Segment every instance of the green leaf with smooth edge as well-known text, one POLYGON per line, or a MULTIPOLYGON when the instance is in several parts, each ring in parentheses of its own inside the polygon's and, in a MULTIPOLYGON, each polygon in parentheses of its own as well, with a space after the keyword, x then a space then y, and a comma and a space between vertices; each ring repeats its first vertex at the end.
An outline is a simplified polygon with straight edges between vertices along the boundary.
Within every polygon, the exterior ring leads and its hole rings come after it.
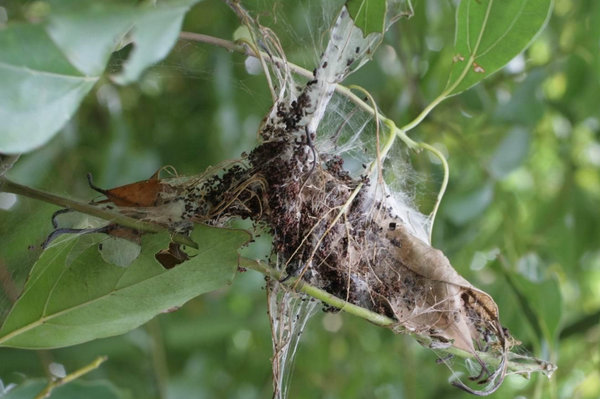
POLYGON ((201 246, 191 254, 189 260, 167 271, 154 258, 155 253, 168 246, 169 239, 167 234, 148 235, 143 237, 141 254, 127 269, 103 262, 96 245, 107 237, 103 235, 85 236, 77 238, 68 237, 45 250, 34 266, 22 294, 11 310, 0 331, 0 346, 34 349, 68 346, 99 338, 121 334, 139 326, 161 312, 180 306, 192 298, 230 283, 236 270, 238 257, 236 250, 250 238, 246 232, 201 226, 197 226, 191 238, 201 246))
POLYGON ((69 63, 60 49, 51 39, 41 25, 18 25, 0 30, 0 101, 0 153, 17 153, 29 151, 45 143, 70 119, 81 101, 97 80, 99 76, 85 76, 69 63))
POLYGON ((448 83, 448 95, 456 94, 467 89, 497 71, 527 47, 544 27, 549 18, 553 0, 462 0, 459 5, 456 17, 456 32, 453 64, 448 83))
POLYGON ((356 26, 362 30, 365 36, 369 35, 371 33, 383 33, 384 27, 386 8, 386 0, 348 0, 346 3, 346 7, 356 26))
POLYGON ((162 2, 158 5, 144 4, 140 6, 106 1, 81 0, 77 2, 69 1, 51 1, 51 12, 45 23, 36 25, 14 24, 0 31, 0 152, 10 154, 28 152, 44 144, 56 134, 73 115, 85 95, 89 92, 104 70, 111 54, 129 32, 134 48, 121 73, 114 80, 123 84, 136 80, 146 68, 163 58, 176 42, 183 18, 188 9, 199 0, 175 0, 162 2))
POLYGON ((63 52, 68 61, 86 76, 98 76, 102 74, 111 55, 123 37, 134 25, 136 17, 136 9, 130 6, 115 4, 108 2, 93 6, 84 0, 78 7, 59 7, 60 2, 56 5, 58 9, 56 13, 50 15, 46 27, 48 34, 63 52))

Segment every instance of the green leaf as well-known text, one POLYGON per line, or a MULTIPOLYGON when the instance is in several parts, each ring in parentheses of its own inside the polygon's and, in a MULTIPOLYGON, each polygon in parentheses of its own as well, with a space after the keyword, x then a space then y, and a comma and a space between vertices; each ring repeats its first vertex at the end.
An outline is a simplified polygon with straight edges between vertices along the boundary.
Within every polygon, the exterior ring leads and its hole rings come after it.
POLYGON ((58 7, 58 11, 50 16, 46 26, 46 32, 64 53, 68 61, 86 76, 100 76, 104 70, 111 53, 115 50, 120 40, 133 26, 135 19, 135 8, 109 3, 93 6, 84 0, 78 7, 58 7))
POLYGON ((36 25, 14 24, 0 31, 0 122, 0 153, 18 153, 30 151, 44 144, 56 134, 73 115, 84 97, 90 90, 103 72, 112 52, 118 48, 121 41, 129 34, 134 47, 120 74, 114 77, 116 82, 124 84, 136 80, 147 67, 164 58, 177 39, 183 17, 191 5, 200 0, 174 0, 154 6, 150 4, 139 6, 89 0, 75 2, 55 1, 51 3, 52 12, 45 23, 36 25))
POLYGON ((29 151, 45 143, 71 118, 82 99, 89 91, 97 80, 99 76, 85 76, 69 63, 62 51, 52 40, 42 26, 34 25, 13 25, 8 28, 0 31, 0 106, 0 152, 9 153, 16 153, 29 151))
POLYGON ((98 338, 122 334, 146 322, 157 314, 182 305, 192 298, 230 283, 236 270, 238 256, 236 249, 248 240, 248 234, 244 232, 198 226, 191 236, 200 246, 198 252, 190 253, 191 259, 167 271, 154 258, 155 253, 168 246, 169 239, 166 234, 149 235, 143 238, 141 255, 129 266, 124 268, 103 262, 96 245, 107 237, 102 235, 86 236, 77 238, 69 237, 45 250, 32 270, 22 294, 11 310, 0 331, 0 346, 28 348, 51 348, 77 344, 98 338))
POLYGON ((494 112, 494 122, 502 122, 512 124, 520 124, 532 128, 537 124, 544 114, 545 110, 545 106, 544 102, 540 100, 540 92, 539 88, 546 77, 546 72, 540 69, 527 72, 527 76, 524 81, 518 83, 510 98, 507 102, 499 104, 494 112))
POLYGON ((362 30, 365 37, 371 33, 383 33, 384 27, 386 8, 386 0, 347 0, 346 5, 348 11, 356 26, 362 30))
MULTIPOLYGON (((74 381, 53 389, 51 398, 56 399, 78 399, 82 398, 91 399, 120 399, 126 396, 121 392, 109 381, 94 381, 90 382, 82 381, 74 381)), ((33 398, 43 390, 47 384, 46 380, 37 379, 35 380, 30 380, 9 391, 2 399, 29 399, 33 398)))
POLYGON ((448 83, 448 95, 456 94, 467 89, 497 71, 526 48, 543 28, 548 21, 552 7, 552 0, 462 0, 457 10, 456 23, 456 32, 453 64, 448 83))

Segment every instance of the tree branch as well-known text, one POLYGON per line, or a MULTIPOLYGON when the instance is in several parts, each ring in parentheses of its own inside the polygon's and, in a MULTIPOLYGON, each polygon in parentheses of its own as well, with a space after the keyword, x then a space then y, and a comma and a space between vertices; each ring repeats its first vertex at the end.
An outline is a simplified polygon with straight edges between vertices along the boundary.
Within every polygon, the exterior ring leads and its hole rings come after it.
MULTIPOLYGON (((399 325, 397 320, 388 317, 345 301, 321 289, 295 278, 291 278, 284 283, 289 289, 293 288, 325 303, 355 316, 360 317, 382 327, 393 328, 399 325)), ((556 368, 553 364, 534 358, 510 353, 508 359, 507 372, 513 372, 525 375, 532 372, 543 372, 549 376, 556 368)), ((240 257, 239 266, 257 271, 278 282, 282 277, 281 272, 260 261, 240 257)), ((451 346, 440 350, 446 353, 462 358, 474 358, 475 356, 493 366, 498 366, 502 360, 487 352, 478 352, 474 354, 451 346)), ((432 341, 430 337, 413 333, 408 333, 424 347, 431 347, 432 341)))
MULTIPOLYGON (((308 79, 313 79, 313 73, 302 67, 280 58, 261 51, 258 55, 250 46, 247 46, 223 39, 203 34, 188 32, 180 32, 180 39, 195 41, 215 45, 226 49, 232 51, 258 58, 260 57, 270 62, 279 63, 285 62, 293 72, 308 79)), ((362 109, 375 117, 378 113, 369 104, 356 95, 348 88, 340 84, 337 84, 335 90, 339 94, 343 95, 362 109)), ((379 113, 379 118, 384 121, 388 120, 379 113)))
POLYGON ((187 236, 171 232, 165 227, 156 224, 135 219, 116 212, 98 207, 91 204, 78 201, 63 197, 50 193, 21 185, 5 178, 0 176, 0 192, 6 192, 24 196, 67 208, 112 222, 122 226, 134 229, 139 231, 155 233, 166 232, 170 234, 173 241, 183 245, 198 248, 197 244, 187 236))

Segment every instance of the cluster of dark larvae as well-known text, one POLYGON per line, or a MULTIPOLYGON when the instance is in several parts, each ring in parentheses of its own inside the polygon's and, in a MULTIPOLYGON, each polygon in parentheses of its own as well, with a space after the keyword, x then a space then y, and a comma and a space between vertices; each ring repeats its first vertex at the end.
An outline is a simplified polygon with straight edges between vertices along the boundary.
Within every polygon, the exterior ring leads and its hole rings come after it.
POLYGON ((192 220, 217 224, 234 217, 249 218, 271 232, 273 239, 273 252, 277 255, 286 280, 292 277, 301 279, 347 301, 397 320, 399 330, 429 336, 442 346, 447 343, 469 351, 503 350, 506 344, 506 331, 498 324, 498 308, 488 295, 476 289, 456 273, 442 252, 434 248, 412 235, 402 219, 395 214, 388 194, 373 198, 372 184, 367 176, 352 177, 345 169, 342 158, 334 154, 320 153, 314 144, 316 138, 301 124, 305 109, 310 108, 306 97, 300 96, 288 106, 279 103, 263 123, 261 130, 262 143, 237 163, 192 189, 196 192, 192 197, 201 197, 201 206, 194 202, 192 220))
MULTIPOLYGON (((248 218, 272 234, 273 250, 285 280, 301 279, 349 302, 397 320, 396 330, 429 337, 431 347, 443 348, 451 345, 473 353, 479 351, 495 353, 501 357, 512 343, 508 332, 499 324, 496 304, 487 294, 473 287, 454 270, 443 253, 412 235, 402 218, 395 214, 389 195, 373 196, 373 184, 366 175, 354 177, 344 168, 344 161, 339 155, 322 153, 315 147, 315 138, 301 123, 304 110, 311 105, 301 96, 289 106, 279 104, 264 121, 260 131, 262 143, 243 157, 242 161, 205 180, 203 184, 192 189, 196 202, 189 208, 191 220, 219 225, 233 217, 248 218)), ((481 374, 475 378, 483 382, 496 375, 481 362, 481 374)))

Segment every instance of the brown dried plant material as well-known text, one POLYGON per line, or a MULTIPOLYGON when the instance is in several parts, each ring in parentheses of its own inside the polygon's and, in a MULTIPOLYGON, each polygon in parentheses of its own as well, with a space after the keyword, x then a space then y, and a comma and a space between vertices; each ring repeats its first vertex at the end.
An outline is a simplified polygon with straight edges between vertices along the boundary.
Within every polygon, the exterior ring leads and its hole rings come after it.
MULTIPOLYGON (((375 191, 366 175, 355 179, 344 167, 344 161, 338 155, 319 152, 311 143, 306 129, 297 123, 302 120, 302 108, 278 103, 263 124, 260 132, 264 142, 248 154, 243 162, 235 162, 197 177, 160 178, 156 174, 148 180, 102 191, 108 197, 98 205, 113 207, 126 215, 160 223, 175 231, 189 231, 192 221, 220 225, 233 218, 249 218, 272 233, 274 254, 280 259, 281 271, 288 276, 296 276, 344 300, 397 320, 394 331, 412 333, 430 338, 432 348, 441 349, 453 346, 473 354, 484 352, 503 360, 513 343, 507 331, 500 325, 498 307, 489 295, 473 286, 457 273, 443 253, 415 236, 394 209, 394 198, 386 193, 385 187, 375 191)), ((187 256, 180 246, 174 243, 155 256, 167 269, 187 260, 187 256)), ((489 368, 482 361, 479 381, 494 379, 498 368, 489 368)))
POLYGON ((189 259, 189 256, 183 250, 179 244, 172 242, 169 245, 168 249, 164 249, 155 254, 156 259, 165 269, 170 269, 180 264, 189 259))
POLYGON ((121 186, 106 190, 98 187, 94 185, 90 174, 88 177, 90 187, 99 192, 108 198, 97 203, 105 203, 110 202, 119 207, 147 207, 156 206, 159 199, 159 194, 165 190, 164 184, 159 180, 160 169, 149 178, 149 179, 121 186))
POLYGON ((504 340, 504 333, 500 327, 498 307, 488 294, 472 286, 469 282, 459 275, 442 252, 430 246, 408 233, 402 224, 396 223, 396 229, 388 229, 386 237, 393 248, 391 254, 395 262, 409 270, 421 278, 422 285, 427 293, 424 302, 432 311, 416 317, 417 321, 405 318, 404 314, 411 309, 404 307, 399 318, 411 329, 420 330, 427 326, 438 335, 452 341, 455 347, 474 353, 475 349, 473 342, 486 337, 480 337, 480 331, 488 335, 492 334, 500 340, 504 340))
MULTIPOLYGON (((273 233, 273 247, 276 254, 282 260, 283 272, 302 279, 356 305, 384 314, 396 320, 395 332, 408 332, 430 337, 435 348, 443 348, 451 345, 474 354, 487 351, 501 357, 510 349, 511 342, 498 320, 498 308, 489 295, 474 287, 456 272, 444 254, 410 233, 403 220, 392 211, 391 197, 371 198, 371 184, 367 178, 352 178, 345 169, 341 158, 331 154, 321 154, 314 148, 309 148, 305 129, 296 125, 280 125, 280 118, 290 120, 295 110, 278 103, 277 115, 265 121, 261 134, 268 139, 249 154, 245 163, 235 163, 220 173, 203 175, 203 178, 174 178, 160 179, 156 176, 144 181, 105 191, 109 198, 98 205, 112 206, 125 214, 152 221, 165 220, 164 209, 172 209, 171 217, 164 224, 175 231, 192 222, 219 224, 236 217, 248 217, 273 233), (131 206, 133 197, 147 206, 131 206)), ((165 267, 170 268, 186 260, 187 256, 176 243, 155 255, 165 267)), ((481 381, 491 376, 482 365, 481 381)))
MULTIPOLYGON (((165 167, 160 169, 148 179, 110 189, 103 189, 95 185, 92 180, 91 174, 88 174, 88 181, 91 188, 104 195, 105 199, 93 201, 90 203, 111 210, 116 210, 121 213, 141 220, 154 222, 168 228, 174 232, 187 234, 191 231, 192 223, 184 211, 184 201, 181 195, 185 188, 184 182, 190 179, 169 178, 165 179, 160 178, 160 172, 167 168, 174 171, 172 167, 165 167)), ((80 228, 60 227, 56 217, 70 210, 64 209, 55 213, 53 217, 53 224, 55 229, 48 237, 42 246, 45 247, 60 234, 71 233, 83 234, 102 233, 114 238, 123 239, 141 246, 141 237, 143 232, 130 227, 123 226, 112 222, 100 227, 90 228, 80 228)), ((155 257, 160 264, 169 269, 183 262, 189 258, 179 243, 170 242, 169 247, 158 252, 155 257)))

